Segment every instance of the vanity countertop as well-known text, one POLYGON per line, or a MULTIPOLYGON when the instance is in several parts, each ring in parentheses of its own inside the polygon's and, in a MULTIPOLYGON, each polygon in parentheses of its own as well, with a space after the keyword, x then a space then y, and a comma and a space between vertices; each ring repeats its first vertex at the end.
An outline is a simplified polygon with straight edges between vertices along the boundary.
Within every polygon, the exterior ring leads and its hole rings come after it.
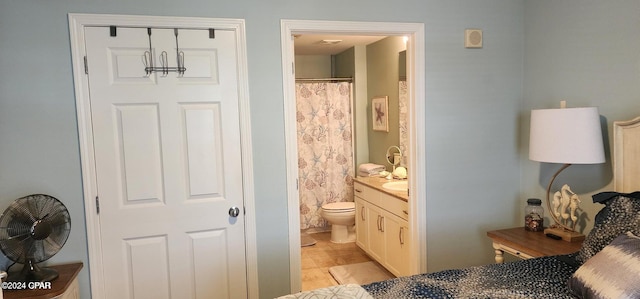
POLYGON ((388 194, 396 197, 407 202, 408 202, 409 196, 408 191, 399 191, 389 190, 382 187, 384 183, 395 181, 401 181, 399 180, 388 180, 383 177, 355 177, 354 180, 367 186, 388 194))

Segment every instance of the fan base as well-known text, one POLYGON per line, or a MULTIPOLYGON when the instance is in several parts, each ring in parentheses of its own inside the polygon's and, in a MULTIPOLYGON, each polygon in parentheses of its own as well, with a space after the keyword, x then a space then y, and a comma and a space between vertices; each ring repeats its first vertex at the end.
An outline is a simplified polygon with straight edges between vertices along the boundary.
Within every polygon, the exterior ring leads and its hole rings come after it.
POLYGON ((52 281, 58 278, 58 273, 56 270, 49 268, 40 268, 35 264, 29 263, 25 264, 20 272, 9 273, 7 280, 8 281, 18 282, 16 281, 24 282, 47 282, 52 281))

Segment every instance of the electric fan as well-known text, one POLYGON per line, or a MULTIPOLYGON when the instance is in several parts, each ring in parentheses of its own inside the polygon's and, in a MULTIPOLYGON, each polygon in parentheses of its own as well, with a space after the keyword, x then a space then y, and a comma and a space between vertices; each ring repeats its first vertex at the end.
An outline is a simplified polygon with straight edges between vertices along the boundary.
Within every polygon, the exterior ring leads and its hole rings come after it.
POLYGON ((49 268, 39 268, 37 264, 50 258, 58 252, 65 243, 70 232, 70 216, 65 206, 57 199, 51 196, 42 194, 33 194, 15 200, 0 217, 0 249, 8 259, 16 263, 23 264, 23 269, 16 273, 9 273, 8 281, 52 281, 58 277, 57 271, 49 268))

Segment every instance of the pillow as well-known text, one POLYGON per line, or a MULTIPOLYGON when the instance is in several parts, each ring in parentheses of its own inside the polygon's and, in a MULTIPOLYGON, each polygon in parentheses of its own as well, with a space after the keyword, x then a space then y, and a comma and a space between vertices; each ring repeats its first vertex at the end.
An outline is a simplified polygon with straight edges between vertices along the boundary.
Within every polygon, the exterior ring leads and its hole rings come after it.
POLYGON ((568 282, 571 292, 580 298, 640 298, 640 238, 629 232, 614 239, 612 243, 607 246, 583 264, 571 277, 568 282))
POLYGON ((601 250, 617 237, 622 234, 629 231, 636 235, 640 235, 640 192, 636 192, 628 194, 624 194, 613 192, 603 192, 593 196, 593 202, 601 203, 606 206, 599 211, 595 217, 594 227, 585 238, 580 251, 576 258, 581 265, 601 250))

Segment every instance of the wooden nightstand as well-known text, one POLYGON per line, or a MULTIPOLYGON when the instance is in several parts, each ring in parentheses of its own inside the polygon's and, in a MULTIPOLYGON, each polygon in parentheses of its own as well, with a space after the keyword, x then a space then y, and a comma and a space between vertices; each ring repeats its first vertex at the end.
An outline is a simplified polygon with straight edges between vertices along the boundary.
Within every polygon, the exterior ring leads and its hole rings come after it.
POLYGON ((561 240, 556 240, 545 236, 543 232, 533 232, 525 230, 523 226, 509 229, 496 230, 487 232, 487 236, 491 238, 493 242, 493 247, 495 250, 495 259, 496 263, 502 263, 504 260, 503 254, 506 252, 522 259, 574 253, 580 250, 583 241, 575 242, 569 242, 561 240))
POLYGON ((23 299, 79 299, 80 297, 77 275, 83 267, 83 263, 70 263, 72 264, 54 265, 49 267, 57 270, 59 274, 59 277, 51 282, 51 289, 46 290, 12 290, 4 291, 4 299, 22 298, 23 299))

